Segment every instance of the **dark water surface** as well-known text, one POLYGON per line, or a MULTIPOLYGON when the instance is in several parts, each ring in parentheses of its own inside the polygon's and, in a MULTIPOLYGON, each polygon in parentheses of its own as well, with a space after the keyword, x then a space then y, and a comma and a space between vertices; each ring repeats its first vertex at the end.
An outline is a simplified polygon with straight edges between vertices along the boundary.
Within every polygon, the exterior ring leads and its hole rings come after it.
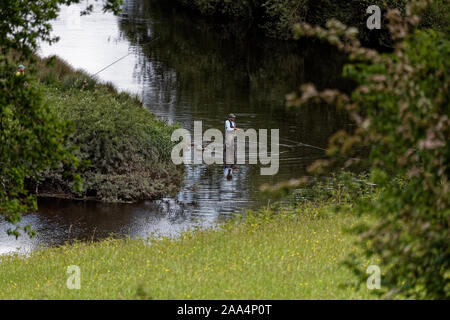
POLYGON ((304 82, 313 82, 321 88, 336 87, 344 88, 348 85, 339 77, 342 61, 330 47, 302 42, 291 43, 261 38, 242 26, 221 24, 203 20, 158 1, 130 0, 125 3, 124 13, 119 17, 102 13, 98 6, 92 15, 77 19, 77 6, 63 8, 61 17, 53 23, 55 35, 61 36, 60 42, 53 46, 43 45, 41 51, 42 56, 57 54, 77 68, 82 68, 92 74, 130 52, 130 55, 98 75, 99 80, 112 82, 119 89, 140 95, 148 109, 159 118, 178 123, 190 130, 194 121, 203 121, 203 130, 210 128, 223 129, 226 116, 230 111, 237 114, 237 126, 246 129, 280 129, 280 169, 276 176, 261 176, 258 165, 240 165, 230 181, 225 178, 222 166, 193 165, 187 167, 184 187, 177 197, 134 204, 109 204, 47 199, 39 201, 39 213, 24 216, 23 225, 30 224, 39 233, 35 239, 20 237, 18 241, 5 235, 8 224, 0 221, 0 254, 17 250, 30 250, 42 245, 58 245, 69 239, 100 239, 112 233, 122 236, 145 237, 154 232, 171 236, 194 225, 209 226, 233 213, 268 202, 258 191, 263 183, 272 184, 305 174, 305 168, 316 159, 323 157, 328 138, 332 133, 348 124, 348 119, 327 106, 313 106, 296 110, 287 110, 284 105, 285 94, 291 92, 304 82))

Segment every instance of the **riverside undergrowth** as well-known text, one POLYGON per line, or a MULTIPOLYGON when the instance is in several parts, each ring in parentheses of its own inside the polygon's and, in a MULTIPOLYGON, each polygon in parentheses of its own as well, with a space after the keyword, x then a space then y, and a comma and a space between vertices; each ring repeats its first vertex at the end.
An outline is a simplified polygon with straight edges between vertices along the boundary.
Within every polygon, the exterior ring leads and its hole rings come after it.
POLYGON ((110 84, 102 84, 82 71, 75 71, 63 61, 54 57, 39 61, 36 73, 41 82, 36 84, 44 93, 46 101, 61 119, 71 123, 72 133, 67 144, 76 147, 75 154, 84 164, 80 172, 83 183, 82 192, 74 191, 71 180, 64 174, 65 170, 62 165, 42 173, 41 180, 29 182, 32 188, 41 196, 88 199, 107 201, 132 201, 157 198, 174 194, 180 185, 182 170, 174 165, 169 157, 173 144, 170 137, 176 127, 156 119, 154 115, 145 108, 139 98, 124 92, 120 93, 110 84))

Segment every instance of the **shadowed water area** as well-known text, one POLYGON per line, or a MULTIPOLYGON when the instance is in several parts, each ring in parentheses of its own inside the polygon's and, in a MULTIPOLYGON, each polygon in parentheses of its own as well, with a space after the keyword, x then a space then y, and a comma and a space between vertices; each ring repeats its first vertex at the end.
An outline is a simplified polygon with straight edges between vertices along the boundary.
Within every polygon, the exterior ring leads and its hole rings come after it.
POLYGON ((262 37, 245 26, 201 19, 186 11, 155 0, 126 0, 123 13, 119 16, 101 13, 101 9, 96 6, 93 14, 76 19, 80 7, 63 8, 61 16, 53 23, 54 33, 62 39, 54 46, 42 45, 41 56, 56 54, 77 68, 81 68, 92 74, 129 53, 125 58, 98 74, 98 80, 111 82, 120 90, 139 94, 147 108, 159 118, 171 122, 179 122, 184 128, 192 130, 194 121, 202 121, 203 129, 216 128, 223 131, 227 113, 236 113, 236 126, 245 129, 279 129, 279 173, 273 176, 260 176, 259 165, 238 165, 231 180, 227 179, 222 165, 187 165, 183 189, 176 197, 130 204, 112 204, 49 199, 39 199, 39 213, 24 215, 22 225, 30 224, 37 232, 37 237, 30 239, 24 236, 17 239, 6 236, 7 224, 0 221, 0 254, 18 250, 30 250, 39 246, 58 245, 70 239, 100 239, 112 234, 134 237, 145 237, 154 232, 166 235, 173 235, 194 225, 211 226, 220 219, 249 208, 267 204, 268 200, 258 190, 263 183, 272 184, 306 174, 306 169, 313 161, 322 157, 330 134, 350 124, 346 116, 327 106, 304 107, 298 110, 288 110, 285 106, 285 95, 297 89, 301 83, 313 82, 320 88, 333 87, 344 88, 349 85, 340 78, 340 67, 343 62, 333 49, 322 44, 303 42, 285 42, 262 37))

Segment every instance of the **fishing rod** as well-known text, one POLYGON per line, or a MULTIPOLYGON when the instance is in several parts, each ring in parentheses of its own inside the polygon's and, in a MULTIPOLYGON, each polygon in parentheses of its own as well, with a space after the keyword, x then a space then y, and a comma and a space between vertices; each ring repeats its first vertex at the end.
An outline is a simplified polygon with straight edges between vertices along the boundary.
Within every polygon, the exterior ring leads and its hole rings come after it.
POLYGON ((118 59, 112 63, 102 69, 96 73, 92 75, 92 77, 96 76, 96 75, 110 67, 116 63, 120 61, 130 55, 133 52, 131 52, 126 55, 118 59))
MULTIPOLYGON (((129 53, 122 57, 116 60, 110 64, 100 70, 91 76, 93 77, 97 75, 103 71, 107 69, 113 65, 127 57, 133 53, 134 52, 129 52, 129 53)), ((159 37, 157 37, 148 42, 141 45, 142 46, 147 45, 159 39, 159 37)))

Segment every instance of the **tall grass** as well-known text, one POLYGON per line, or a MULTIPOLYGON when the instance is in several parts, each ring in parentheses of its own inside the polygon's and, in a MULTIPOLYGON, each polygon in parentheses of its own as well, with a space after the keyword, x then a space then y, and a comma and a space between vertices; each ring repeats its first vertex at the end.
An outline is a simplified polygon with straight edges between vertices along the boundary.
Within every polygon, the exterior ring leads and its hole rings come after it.
POLYGON ((123 101, 127 100, 137 106, 142 106, 142 103, 138 95, 134 95, 124 92, 119 92, 113 84, 109 82, 103 83, 99 82, 97 78, 90 75, 82 70, 77 70, 64 60, 56 56, 52 56, 45 58, 41 58, 35 57, 36 61, 31 68, 31 72, 38 77, 43 84, 53 87, 57 87, 63 90, 76 89, 83 89, 85 91, 92 91, 98 89, 104 89, 115 97, 119 97, 123 101))

